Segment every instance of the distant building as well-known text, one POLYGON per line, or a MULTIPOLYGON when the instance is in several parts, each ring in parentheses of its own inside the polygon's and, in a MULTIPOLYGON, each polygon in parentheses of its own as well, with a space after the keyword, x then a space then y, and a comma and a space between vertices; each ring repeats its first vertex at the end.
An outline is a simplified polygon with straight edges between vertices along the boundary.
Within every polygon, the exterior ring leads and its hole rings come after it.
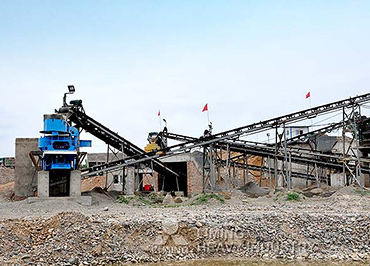
MULTIPOLYGON (((133 166, 125 167, 123 173, 123 169, 116 170, 107 172, 102 172, 103 175, 107 175, 106 182, 106 186, 108 190, 113 190, 120 191, 124 190, 126 194, 132 194, 136 191, 143 191, 145 186, 150 185, 153 190, 158 191, 175 191, 178 189, 184 192, 185 195, 201 193, 203 190, 202 167, 202 153, 189 153, 181 154, 164 159, 159 159, 164 164, 180 174, 178 178, 173 177, 165 178, 147 167, 137 169, 133 166)), ((90 167, 103 164, 107 162, 107 153, 87 153, 87 167, 90 167)), ((123 159, 124 155, 121 153, 116 157, 112 154, 109 155, 110 162, 119 159, 123 159)))
POLYGON ((15 166, 15 158, 13 157, 1 157, 0 160, 0 165, 4 167, 9 167, 14 168, 15 166))
POLYGON ((296 136, 304 134, 309 133, 309 127, 307 126, 290 126, 285 128, 286 132, 286 136, 287 138, 291 138, 296 136))

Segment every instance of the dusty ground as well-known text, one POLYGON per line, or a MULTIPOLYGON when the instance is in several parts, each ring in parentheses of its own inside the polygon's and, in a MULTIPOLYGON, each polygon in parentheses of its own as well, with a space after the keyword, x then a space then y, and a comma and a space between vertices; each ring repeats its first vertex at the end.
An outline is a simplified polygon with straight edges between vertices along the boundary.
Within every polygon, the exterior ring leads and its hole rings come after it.
MULTIPOLYGON (((317 213, 324 214, 370 214, 370 191, 361 194, 357 188, 351 187, 344 187, 346 188, 330 190, 333 194, 328 197, 322 197, 318 195, 311 197, 304 197, 304 191, 299 191, 300 197, 299 201, 287 201, 286 196, 288 192, 284 191, 280 192, 270 193, 269 195, 256 198, 235 189, 232 193, 220 193, 220 198, 225 198, 224 194, 229 194, 232 196, 223 203, 215 199, 209 200, 206 204, 194 205, 189 206, 193 201, 195 197, 189 199, 185 198, 183 203, 167 206, 160 204, 149 205, 136 200, 136 204, 132 204, 118 203, 113 196, 109 197, 103 193, 95 192, 83 194, 92 196, 93 202, 92 206, 83 206, 77 203, 68 201, 53 201, 37 202, 29 204, 25 201, 17 201, 13 202, 0 195, 0 220, 9 219, 27 219, 35 217, 48 217, 63 212, 78 212, 86 216, 113 217, 126 217, 126 214, 133 215, 138 218, 145 218, 151 215, 158 217, 162 216, 175 217, 181 217, 184 213, 189 214, 199 214, 214 211, 233 214, 242 211, 247 211, 251 213, 278 213, 313 214, 317 213), (103 210, 108 206, 108 211, 103 210)), ((328 188, 321 188, 321 194, 325 194, 328 188)), ((12 184, 6 184, 2 186, 10 189, 12 184)))
MULTIPOLYGON (((325 187, 321 189, 309 189, 299 192, 299 201, 287 201, 287 191, 276 192, 256 198, 238 190, 201 201, 204 196, 187 199, 182 203, 169 205, 153 204, 141 197, 128 197, 121 203, 98 191, 89 194, 93 197, 93 206, 82 206, 77 203, 61 201, 50 201, 29 204, 25 201, 9 202, 4 196, 0 201, 0 264, 25 264, 34 263, 42 265, 54 264, 59 265, 71 265, 110 264, 121 262, 144 262, 208 258, 228 255, 237 258, 251 257, 263 260, 287 259, 297 261, 327 260, 334 261, 368 261, 370 257, 370 234, 368 229, 370 225, 370 195, 368 191, 362 192, 353 187, 332 190, 325 187)), ((254 193, 259 192, 257 188, 252 188, 254 193)))
POLYGON ((0 184, 3 184, 14 181, 15 177, 15 169, 13 168, 6 167, 0 166, 0 184))

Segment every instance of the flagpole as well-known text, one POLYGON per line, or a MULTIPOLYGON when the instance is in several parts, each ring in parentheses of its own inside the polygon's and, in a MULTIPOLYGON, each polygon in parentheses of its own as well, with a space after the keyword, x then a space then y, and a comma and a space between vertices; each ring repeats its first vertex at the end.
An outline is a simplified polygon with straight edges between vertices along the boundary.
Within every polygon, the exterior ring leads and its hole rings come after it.
MULTIPOLYGON (((311 94, 309 97, 309 102, 310 110, 312 108, 311 105, 311 94)), ((313 120, 311 117, 311 128, 313 125, 313 120)))
POLYGON ((161 116, 160 109, 158 112, 159 124, 160 128, 159 131, 160 133, 162 129, 161 122, 161 116))
POLYGON ((208 107, 208 103, 207 102, 202 111, 202 112, 206 111, 207 113, 208 125, 207 126, 211 125, 210 124, 210 120, 208 107))

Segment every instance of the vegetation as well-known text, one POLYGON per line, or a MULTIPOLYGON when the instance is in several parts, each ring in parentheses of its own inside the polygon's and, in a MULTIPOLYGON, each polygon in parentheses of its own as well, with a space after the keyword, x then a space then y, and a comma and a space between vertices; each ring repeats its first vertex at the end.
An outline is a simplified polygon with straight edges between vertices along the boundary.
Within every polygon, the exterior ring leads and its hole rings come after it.
POLYGON ((137 198, 136 196, 137 200, 145 204, 146 205, 152 205, 153 203, 153 202, 142 196, 137 196, 137 198))
POLYGON ((222 203, 224 203, 226 201, 218 195, 216 194, 201 194, 200 196, 193 201, 190 205, 199 205, 207 203, 209 200, 213 198, 220 201, 222 203))
POLYGON ((162 203, 164 198, 164 195, 159 193, 151 193, 150 195, 149 193, 148 199, 153 203, 162 203))
POLYGON ((287 196, 286 200, 289 201, 299 201, 300 199, 300 198, 299 194, 294 192, 291 192, 287 194, 287 196))
POLYGON ((127 204, 131 201, 130 200, 128 197, 122 196, 118 196, 117 199, 118 204, 119 203, 123 203, 127 204))
POLYGON ((363 196, 370 196, 370 191, 368 190, 354 189, 353 192, 357 193, 363 196))

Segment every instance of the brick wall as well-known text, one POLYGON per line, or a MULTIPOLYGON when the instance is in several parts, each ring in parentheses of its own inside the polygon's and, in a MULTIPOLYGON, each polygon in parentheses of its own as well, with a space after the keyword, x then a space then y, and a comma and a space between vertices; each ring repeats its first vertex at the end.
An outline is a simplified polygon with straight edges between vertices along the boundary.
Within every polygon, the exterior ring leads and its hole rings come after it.
POLYGON ((202 175, 195 166, 193 162, 189 161, 188 160, 187 164, 188 188, 188 195, 194 194, 198 194, 203 192, 203 179, 202 175))

